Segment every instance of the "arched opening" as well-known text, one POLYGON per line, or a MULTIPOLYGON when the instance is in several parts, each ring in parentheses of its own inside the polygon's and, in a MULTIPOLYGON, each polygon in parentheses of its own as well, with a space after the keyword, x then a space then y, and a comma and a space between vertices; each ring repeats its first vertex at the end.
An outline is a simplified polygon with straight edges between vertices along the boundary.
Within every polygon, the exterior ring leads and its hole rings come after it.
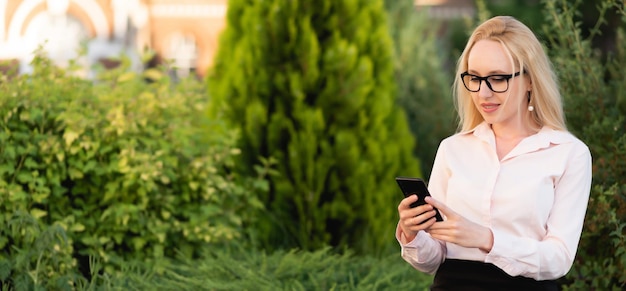
MULTIPOLYGON (((25 49, 27 49, 30 56, 32 57, 31 53, 41 46, 44 52, 59 66, 66 67, 71 59, 78 59, 80 50, 82 44, 90 38, 87 30, 79 20, 67 14, 54 14, 44 11, 33 18, 29 23, 25 30, 24 36, 25 44, 25 49)), ((25 71, 30 71, 27 67, 25 71)))

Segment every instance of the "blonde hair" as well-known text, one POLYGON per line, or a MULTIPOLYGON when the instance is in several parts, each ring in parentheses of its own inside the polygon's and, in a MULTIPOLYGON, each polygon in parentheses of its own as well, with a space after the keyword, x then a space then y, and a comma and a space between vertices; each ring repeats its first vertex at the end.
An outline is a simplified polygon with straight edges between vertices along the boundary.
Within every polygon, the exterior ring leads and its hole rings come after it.
POLYGON ((531 104, 535 109, 530 112, 532 121, 530 126, 537 130, 544 126, 559 130, 567 130, 557 79, 550 62, 540 42, 531 30, 521 22, 510 16, 496 16, 484 22, 475 29, 470 37, 466 46, 457 63, 457 70, 453 88, 455 99, 455 104, 459 117, 459 131, 466 131, 474 128, 484 120, 480 113, 473 103, 470 92, 466 90, 458 75, 468 70, 468 56, 475 43, 481 40, 492 40, 501 43, 506 52, 512 57, 512 61, 518 66, 523 75, 531 80, 531 104))

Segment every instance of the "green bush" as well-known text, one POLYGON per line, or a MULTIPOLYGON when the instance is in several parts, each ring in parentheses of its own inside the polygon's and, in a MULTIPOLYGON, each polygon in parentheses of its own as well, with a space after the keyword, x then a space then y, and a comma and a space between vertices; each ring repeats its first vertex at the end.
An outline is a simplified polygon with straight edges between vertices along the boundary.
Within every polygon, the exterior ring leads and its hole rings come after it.
POLYGON ((329 245, 349 247, 359 251, 378 252, 395 243, 393 233, 397 220, 397 204, 402 197, 394 181, 396 175, 420 175, 418 160, 412 154, 414 139, 409 130, 404 112, 395 105, 392 46, 386 24, 386 15, 381 1, 358 0, 342 1, 329 0, 313 1, 272 0, 268 1, 229 1, 227 23, 209 80, 209 89, 214 100, 214 114, 221 114, 242 132, 241 146, 243 153, 240 164, 245 174, 260 157, 276 159, 278 175, 272 177, 270 191, 262 200, 268 210, 266 215, 258 218, 258 238, 267 248, 298 247, 309 250, 329 245))
POLYGON ((548 39, 549 51, 552 60, 557 70, 564 99, 569 129, 588 144, 593 155, 593 185, 581 241, 574 266, 563 283, 566 289, 579 290, 623 290, 626 286, 626 212, 626 107, 626 72, 623 66, 626 62, 626 41, 624 33, 626 28, 626 16, 623 3, 619 1, 607 0, 598 3, 599 14, 598 23, 590 32, 582 32, 580 28, 578 5, 581 1, 575 1, 574 5, 568 1, 544 1, 546 20, 543 33, 548 39), (592 39, 598 35, 605 24, 605 14, 618 10, 622 15, 622 19, 617 28, 615 52, 605 56, 592 47, 592 39))
POLYGON ((0 228, 0 280, 14 286, 23 283, 49 287, 56 279, 76 274, 77 267, 84 274, 89 274, 88 257, 100 258, 109 272, 113 272, 123 259, 141 259, 158 265, 161 258, 178 255, 197 257, 199 248, 208 244, 218 244, 240 238, 243 226, 262 206, 255 197, 267 186, 262 177, 243 177, 227 172, 239 150, 235 147, 236 133, 217 120, 208 119, 206 111, 208 99, 201 83, 190 79, 174 85, 159 69, 139 74, 128 71, 128 61, 124 59, 120 68, 104 72, 93 82, 74 76, 77 68, 63 70, 53 66, 40 51, 33 62, 34 72, 30 75, 18 76, 9 82, 5 78, 0 84, 0 204, 0 225, 9 226, 0 228))

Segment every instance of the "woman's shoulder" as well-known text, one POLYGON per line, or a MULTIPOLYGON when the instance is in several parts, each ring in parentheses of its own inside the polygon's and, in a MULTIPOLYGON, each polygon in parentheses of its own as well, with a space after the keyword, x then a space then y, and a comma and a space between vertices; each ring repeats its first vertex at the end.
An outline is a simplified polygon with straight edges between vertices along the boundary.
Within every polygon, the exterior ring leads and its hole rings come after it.
POLYGON ((440 141, 439 147, 442 148, 449 147, 447 148, 467 147, 475 143, 480 141, 480 138, 473 134, 473 131, 468 131, 464 132, 457 132, 447 137, 440 141))
POLYGON ((484 122, 471 129, 467 130, 462 130, 455 133, 442 140, 442 143, 447 143, 466 142, 469 140, 473 140, 479 137, 479 139, 488 139, 494 135, 490 128, 487 124, 484 122))
POLYGON ((575 152, 582 153, 590 153, 589 149, 586 143, 571 132, 567 130, 561 130, 544 127, 538 134, 542 134, 542 138, 547 142, 551 144, 560 145, 565 145, 572 148, 575 152))
POLYGON ((555 129, 547 127, 543 127, 538 134, 542 134, 544 138, 548 140, 552 143, 560 144, 561 143, 573 143, 580 146, 586 146, 586 144, 579 138, 571 132, 567 130, 563 130, 555 129))

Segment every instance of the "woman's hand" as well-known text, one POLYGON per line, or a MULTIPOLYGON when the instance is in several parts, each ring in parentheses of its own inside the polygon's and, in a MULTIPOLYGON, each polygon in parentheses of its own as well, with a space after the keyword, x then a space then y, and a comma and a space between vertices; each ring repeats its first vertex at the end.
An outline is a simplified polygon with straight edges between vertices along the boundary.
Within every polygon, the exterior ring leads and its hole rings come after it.
POLYGON ((433 238, 452 243, 465 247, 474 248, 478 248, 485 252, 490 252, 493 245, 493 234, 489 228, 482 226, 471 221, 456 213, 444 204, 431 197, 427 197, 426 202, 439 210, 446 218, 443 222, 438 222, 430 225, 427 231, 433 238))
POLYGON ((435 212, 430 204, 425 204, 414 208, 410 208, 410 205, 418 200, 417 195, 411 195, 400 202, 398 209, 400 220, 399 225, 408 241, 412 241, 420 230, 425 230, 432 226, 435 222, 435 212))

